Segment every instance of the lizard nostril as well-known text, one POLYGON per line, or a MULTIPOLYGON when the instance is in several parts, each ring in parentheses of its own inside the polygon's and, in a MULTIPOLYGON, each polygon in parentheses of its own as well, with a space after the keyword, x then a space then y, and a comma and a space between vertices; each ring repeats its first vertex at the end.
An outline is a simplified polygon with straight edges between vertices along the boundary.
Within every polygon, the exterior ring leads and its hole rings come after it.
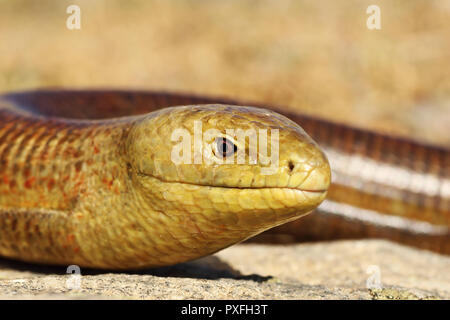
POLYGON ((293 162, 290 160, 288 163, 288 167, 290 171, 291 172, 292 172, 295 166, 293 162))

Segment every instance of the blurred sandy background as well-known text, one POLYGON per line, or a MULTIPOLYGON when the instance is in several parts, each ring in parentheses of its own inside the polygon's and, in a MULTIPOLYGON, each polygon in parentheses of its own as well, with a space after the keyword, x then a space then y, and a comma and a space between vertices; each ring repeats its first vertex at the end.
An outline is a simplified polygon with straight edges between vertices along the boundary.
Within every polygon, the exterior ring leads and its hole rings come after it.
POLYGON ((42 1, 0 0, 0 92, 47 87, 101 88, 106 87, 165 90, 203 94, 281 105, 307 113, 369 128, 374 128, 450 147, 450 1, 408 0, 385 1, 243 0, 184 0, 134 1, 128 0, 42 1), (368 30, 366 26, 366 7, 375 3, 381 7, 381 30, 368 30), (81 30, 66 29, 66 7, 74 3, 81 7, 81 30))

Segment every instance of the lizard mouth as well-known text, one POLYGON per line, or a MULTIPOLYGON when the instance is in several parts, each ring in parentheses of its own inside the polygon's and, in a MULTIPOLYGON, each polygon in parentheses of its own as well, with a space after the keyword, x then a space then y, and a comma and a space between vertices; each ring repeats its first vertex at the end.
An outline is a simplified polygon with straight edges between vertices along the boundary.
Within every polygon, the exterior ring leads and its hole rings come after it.
POLYGON ((323 194, 327 192, 329 188, 322 188, 314 189, 297 187, 273 186, 249 187, 236 186, 222 185, 216 185, 188 182, 184 181, 170 180, 163 179, 152 175, 141 172, 137 172, 139 176, 147 178, 154 179, 162 183, 173 184, 180 184, 195 187, 201 187, 223 189, 250 190, 262 190, 267 189, 288 190, 299 191, 310 194, 323 194))
POLYGON ((166 201, 169 206, 175 205, 177 208, 202 212, 209 212, 214 215, 220 212, 226 213, 233 212, 238 213, 251 212, 255 215, 268 214, 267 219, 271 221, 281 221, 314 210, 325 198, 327 193, 327 189, 306 189, 294 187, 281 187, 276 186, 252 187, 214 186, 215 185, 197 184, 188 182, 170 181, 162 180, 147 174, 139 174, 142 183, 145 187, 146 193, 151 194, 162 200, 166 201), (270 214, 274 217, 269 219, 270 214))

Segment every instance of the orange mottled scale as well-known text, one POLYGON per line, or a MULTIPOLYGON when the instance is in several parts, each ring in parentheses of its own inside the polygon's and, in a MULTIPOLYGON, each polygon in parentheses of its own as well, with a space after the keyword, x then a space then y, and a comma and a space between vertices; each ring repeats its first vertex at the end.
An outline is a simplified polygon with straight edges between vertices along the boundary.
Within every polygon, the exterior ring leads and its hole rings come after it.
MULTIPOLYGON (((77 237, 77 226, 84 221, 94 221, 93 217, 95 205, 92 211, 79 211, 79 203, 86 201, 98 201, 99 194, 94 194, 93 190, 102 189, 105 197, 120 193, 119 185, 123 188, 126 184, 120 182, 127 170, 120 161, 120 141, 122 133, 126 131, 126 126, 120 126, 113 122, 106 124, 88 124, 59 120, 49 120, 36 117, 25 116, 8 111, 0 111, 0 207, 6 209, 1 212, 0 224, 2 232, 0 236, 0 254, 16 258, 29 257, 24 260, 35 260, 51 263, 57 263, 55 258, 83 263, 83 257, 73 258, 81 252, 77 237)), ((90 232, 94 233, 96 226, 90 225, 90 232)))

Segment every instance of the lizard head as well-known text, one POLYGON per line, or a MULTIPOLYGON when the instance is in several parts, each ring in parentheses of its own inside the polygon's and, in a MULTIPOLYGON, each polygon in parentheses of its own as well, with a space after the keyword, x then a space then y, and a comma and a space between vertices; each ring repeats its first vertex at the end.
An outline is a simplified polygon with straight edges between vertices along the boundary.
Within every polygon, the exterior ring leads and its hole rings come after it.
POLYGON ((159 213, 160 223, 171 226, 171 236, 194 247, 200 247, 195 243, 200 239, 210 242, 209 251, 213 252, 273 227, 300 217, 314 209, 324 200, 331 178, 329 163, 325 155, 299 125, 280 114, 260 108, 220 105, 201 105, 166 108, 140 118, 131 129, 127 138, 127 156, 130 164, 132 184, 149 209, 159 213))

